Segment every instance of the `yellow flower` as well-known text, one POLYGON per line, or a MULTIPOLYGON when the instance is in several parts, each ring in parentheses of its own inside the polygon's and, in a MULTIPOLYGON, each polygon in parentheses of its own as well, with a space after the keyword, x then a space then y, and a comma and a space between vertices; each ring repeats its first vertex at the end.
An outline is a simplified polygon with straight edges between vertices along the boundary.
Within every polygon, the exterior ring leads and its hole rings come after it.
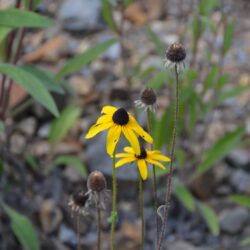
POLYGON ((158 161, 168 162, 172 161, 167 157, 161 154, 160 151, 156 150, 152 151, 145 150, 144 148, 141 148, 141 152, 139 156, 136 154, 133 148, 129 147, 125 147, 124 149, 125 153, 122 153, 116 154, 117 159, 118 158, 123 158, 116 162, 115 168, 116 167, 117 168, 125 164, 130 163, 136 161, 141 176, 143 180, 146 180, 148 175, 147 164, 148 163, 150 163, 160 168, 165 169, 166 169, 164 165, 158 161))
POLYGON ((152 137, 142 129, 133 116, 132 116, 123 108, 118 108, 111 106, 104 106, 101 112, 102 115, 97 121, 89 130, 85 138, 88 139, 93 137, 102 131, 109 129, 107 136, 107 146, 106 144, 108 154, 111 156, 113 155, 115 148, 119 140, 121 133, 123 133, 126 138, 130 143, 138 155, 140 154, 140 146, 137 135, 141 137, 149 143, 153 143, 152 137))

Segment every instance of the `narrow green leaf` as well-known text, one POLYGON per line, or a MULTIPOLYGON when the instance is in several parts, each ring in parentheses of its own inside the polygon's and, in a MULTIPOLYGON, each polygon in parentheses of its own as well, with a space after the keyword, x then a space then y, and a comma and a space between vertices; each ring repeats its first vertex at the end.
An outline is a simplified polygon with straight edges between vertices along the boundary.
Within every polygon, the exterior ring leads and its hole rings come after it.
POLYGON ((248 238, 243 239, 240 243, 241 246, 246 246, 250 245, 250 237, 246 237, 248 238))
POLYGON ((111 46, 117 42, 117 40, 115 39, 110 39, 91 48, 82 54, 68 61, 61 69, 57 75, 57 78, 60 78, 77 71, 79 70, 89 63, 97 57, 104 52, 111 46))
POLYGON ((230 76, 227 74, 222 74, 218 79, 217 83, 216 84, 216 88, 219 88, 220 89, 230 81, 230 76))
POLYGON ((54 92, 59 94, 63 94, 64 92, 63 88, 61 87, 57 81, 53 79, 52 75, 48 72, 44 70, 42 70, 32 65, 24 65, 20 67, 26 71, 33 75, 40 80, 40 81, 49 91, 54 92))
POLYGON ((232 195, 228 198, 230 198, 230 200, 242 206, 244 206, 250 209, 250 197, 246 195, 232 195))
POLYGON ((55 160, 52 165, 54 166, 63 165, 68 165, 78 170, 81 175, 81 176, 86 177, 87 175, 87 171, 86 166, 84 166, 80 159, 75 156, 67 155, 61 155, 63 156, 58 156, 55 160))
POLYGON ((235 97, 247 91, 250 87, 250 86, 237 86, 232 89, 222 94, 219 98, 219 102, 222 102, 226 100, 227 99, 235 97))
POLYGON ((39 171, 39 167, 37 162, 33 155, 29 154, 31 153, 26 153, 24 156, 25 160, 31 168, 33 171, 39 171))
POLYGON ((22 87, 37 101, 50 111, 50 112, 56 116, 58 116, 58 111, 54 101, 49 93, 38 78, 34 77, 33 75, 19 67, 8 64, 0 63, 0 73, 7 75, 9 77, 22 87))
POLYGON ((3 40, 3 39, 7 38, 6 37, 12 29, 11 27, 0 26, 0 44, 3 40))
POLYGON ((1 120, 0 123, 0 134, 4 133, 5 131, 5 126, 3 122, 1 120))
POLYGON ((197 168, 196 173, 200 174, 206 171, 212 167, 213 165, 224 157, 232 150, 236 147, 242 138, 245 132, 245 128, 244 127, 240 127, 233 131, 226 134, 221 138, 212 146, 209 148, 205 154, 204 160, 201 163, 197 168))
POLYGON ((208 0, 210 1, 205 0, 201 0, 199 4, 199 13, 202 15, 209 15, 213 9, 217 7, 219 3, 218 4, 218 0, 208 0))
POLYGON ((11 226, 12 230, 24 249, 27 250, 38 250, 40 249, 40 245, 38 237, 36 233, 35 229, 31 223, 28 218, 20 214, 12 208, 9 206, 3 203, 1 203, 2 206, 4 210, 9 217, 11 221, 11 226))
POLYGON ((162 116, 159 120, 155 120, 154 135, 154 147, 157 149, 161 149, 164 143, 164 142, 166 135, 166 124, 168 119, 167 118, 167 112, 165 111, 162 115, 162 116))
POLYGON ((0 10, 0 25, 3 25, 11 27, 20 28, 27 27, 36 28, 43 28, 50 27, 54 25, 54 22, 50 19, 44 16, 35 13, 30 11, 13 8, 8 9, 0 10))
POLYGON ((113 17, 112 8, 112 4, 110 4, 109 0, 102 0, 102 17, 105 22, 109 27, 109 28, 115 32, 119 31, 118 30, 116 23, 113 17))
POLYGON ((224 35, 224 37, 222 49, 222 54, 225 55, 228 51, 230 48, 232 44, 233 39, 234 27, 234 21, 231 21, 233 22, 227 24, 226 29, 224 35))
POLYGON ((189 211, 193 212, 195 209, 195 202, 194 198, 188 189, 183 185, 177 185, 174 189, 174 193, 176 196, 180 201, 189 211))
POLYGON ((147 85, 152 88, 156 90, 159 90, 164 84, 167 80, 168 79, 168 75, 166 71, 162 71, 162 72, 156 74, 153 78, 148 81, 147 85))
POLYGON ((158 53, 161 57, 163 56, 165 51, 165 47, 163 43, 155 33, 156 32, 153 32, 148 26, 146 30, 148 38, 152 41, 155 46, 155 48, 158 53))
POLYGON ((54 145, 58 143, 64 137, 74 124, 79 117, 81 113, 81 111, 78 107, 72 106, 68 106, 63 110, 58 118, 53 121, 50 132, 49 137, 49 141, 51 145, 54 145))
POLYGON ((197 206, 199 211, 206 223, 210 231, 213 235, 218 236, 220 231, 219 223, 218 222, 217 217, 214 211, 207 205, 205 203, 199 202, 197 206))
POLYGON ((218 78, 219 72, 219 67, 216 63, 214 66, 213 64, 207 75, 204 81, 204 91, 205 91, 213 87, 214 87, 215 84, 218 78))

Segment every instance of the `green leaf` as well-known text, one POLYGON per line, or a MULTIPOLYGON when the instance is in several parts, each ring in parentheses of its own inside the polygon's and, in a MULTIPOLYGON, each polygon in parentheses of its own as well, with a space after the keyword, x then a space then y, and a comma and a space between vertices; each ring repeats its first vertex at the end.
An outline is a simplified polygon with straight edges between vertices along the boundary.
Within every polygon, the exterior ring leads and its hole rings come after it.
POLYGON ((116 5, 115 4, 111 4, 109 0, 102 0, 102 17, 105 22, 109 27, 112 30, 116 33, 118 32, 118 29, 115 21, 113 17, 112 9, 112 5, 116 5))
POLYGON ((0 10, 0 25, 3 25, 11 27, 20 28, 28 27, 33 28, 43 28, 50 27, 54 25, 54 22, 50 19, 44 16, 37 14, 33 12, 14 8, 12 8, 8 9, 0 10))
POLYGON ((6 75, 16 82, 18 84, 24 88, 33 98, 46 108, 53 114, 58 117, 58 111, 54 101, 49 93, 38 78, 34 77, 33 75, 19 67, 8 64, 0 63, 0 71, 1 73, 6 75))
POLYGON ((162 71, 162 72, 156 74, 153 78, 148 81, 147 85, 152 88, 156 90, 158 90, 164 85, 168 78, 168 75, 166 71, 162 71))
POLYGON ((0 44, 2 42, 12 29, 11 27, 0 26, 0 44))
POLYGON ((176 196, 180 201, 189 211, 193 212, 195 209, 195 202, 194 198, 188 189, 183 185, 177 185, 174 189, 174 193, 176 196))
POLYGON ((246 246, 250 245, 250 237, 246 237, 248 238, 243 239, 240 243, 241 246, 246 246))
POLYGON ((161 149, 164 143, 164 142, 166 135, 166 130, 167 114, 169 114, 165 111, 162 115, 162 116, 159 120, 155 120, 154 133, 154 145, 155 149, 161 149))
POLYGON ((34 227, 31 223, 28 218, 20 214, 12 208, 9 206, 3 203, 1 203, 2 206, 4 210, 9 217, 11 222, 11 226, 12 230, 24 249, 27 250, 38 250, 40 249, 40 245, 39 240, 34 227))
POLYGON ((224 74, 220 75, 220 76, 216 84, 216 88, 220 88, 219 89, 221 88, 230 81, 230 76, 227 74, 224 74))
POLYGON ((242 206, 244 206, 250 209, 250 197, 246 195, 232 195, 228 198, 230 198, 230 200, 242 206))
POLYGON ((230 22, 232 23, 228 23, 225 30, 223 43, 222 50, 222 54, 225 55, 228 51, 230 48, 232 44, 233 39, 234 27, 234 21, 230 22))
POLYGON ((209 15, 211 11, 217 7, 219 3, 218 4, 218 0, 208 0, 210 1, 205 0, 201 0, 199 6, 199 13, 202 15, 209 15))
POLYGON ((55 81, 50 73, 40 69, 32 65, 24 65, 19 68, 21 68, 26 71, 33 75, 40 80, 40 81, 49 91, 54 92, 59 94, 63 94, 64 92, 63 88, 61 87, 57 81, 55 81))
POLYGON ((154 43, 156 50, 161 57, 163 57, 165 51, 165 47, 163 43, 156 34, 156 33, 152 31, 148 26, 146 30, 148 38, 154 43))
POLYGON ((5 125, 1 120, 0 122, 0 134, 4 133, 5 131, 5 125))
POLYGON ((197 205, 199 211, 206 223, 210 231, 213 235, 218 236, 220 231, 219 223, 218 222, 217 217, 214 211, 207 205, 205 203, 199 202, 197 205))
POLYGON ((240 127, 233 131, 226 134, 221 138, 213 145, 209 148, 205 154, 204 160, 201 163, 197 168, 196 173, 200 174, 206 171, 211 168, 214 164, 223 158, 232 150, 237 146, 243 136, 245 132, 245 128, 244 127, 240 127))
POLYGON ((217 64, 214 65, 213 64, 207 75, 204 81, 204 91, 205 91, 213 87, 214 87, 215 84, 218 78, 219 72, 219 68, 217 64))
POLYGON ((52 165, 54 166, 63 165, 68 165, 78 170, 81 175, 81 176, 86 177, 87 175, 87 171, 86 166, 84 166, 80 159, 74 156, 68 155, 61 155, 63 156, 58 156, 55 160, 52 165))
POLYGON ((222 102, 226 100, 227 99, 235 97, 247 91, 250 87, 250 86, 237 86, 232 89, 224 93, 219 97, 219 101, 222 102))
POLYGON ((33 155, 29 154, 31 153, 26 153, 24 156, 25 160, 31 168, 33 171, 39 171, 39 167, 37 162, 33 155))
POLYGON ((78 107, 72 106, 68 106, 63 110, 58 118, 53 121, 50 132, 49 137, 49 141, 51 145, 54 145, 58 143, 64 137, 74 124, 79 117, 81 113, 81 111, 78 107))
POLYGON ((111 46, 117 42, 117 40, 115 39, 111 39, 101 43, 100 43, 93 47, 89 49, 85 52, 82 54, 70 60, 62 67, 57 75, 57 78, 60 78, 77 71, 79 70, 89 63, 97 57, 104 52, 111 46))

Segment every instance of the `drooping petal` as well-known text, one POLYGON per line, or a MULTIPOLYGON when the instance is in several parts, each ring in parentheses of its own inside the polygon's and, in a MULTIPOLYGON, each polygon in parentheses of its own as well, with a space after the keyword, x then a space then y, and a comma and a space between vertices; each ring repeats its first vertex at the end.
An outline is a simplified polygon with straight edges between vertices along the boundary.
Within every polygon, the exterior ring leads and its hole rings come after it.
POLYGON ((112 114, 118 109, 116 107, 112 106, 104 106, 101 111, 102 114, 110 115, 114 115, 112 114))
POLYGON ((117 144, 119 140, 121 132, 121 127, 116 125, 115 125, 111 127, 108 132, 106 144, 107 152, 111 157, 113 157, 114 151, 117 144))
POLYGON ((119 153, 114 156, 117 158, 124 158, 125 156, 125 158, 129 157, 133 157, 133 155, 128 153, 119 153))
POLYGON ((113 122, 109 122, 108 123, 98 124, 100 125, 96 124, 93 124, 95 125, 91 126, 88 132, 85 136, 86 139, 88 139, 93 137, 102 131, 103 131, 109 128, 113 125, 113 122))
POLYGON ((130 129, 126 126, 122 126, 122 130, 124 135, 128 141, 129 141, 135 152, 135 154, 140 155, 140 145, 137 137, 135 133, 130 129))
POLYGON ((153 138, 140 126, 134 118, 135 117, 132 117, 129 113, 129 123, 126 125, 146 141, 151 144, 153 143, 153 138))
POLYGON ((168 162, 172 161, 170 159, 170 158, 167 157, 163 155, 157 153, 153 153, 149 151, 148 154, 148 158, 152 159, 153 160, 158 160, 168 162))
POLYGON ((146 161, 142 159, 137 161, 140 174, 143 180, 146 180, 148 175, 148 172, 146 162, 146 161))
POLYGON ((125 152, 135 154, 134 149, 131 147, 125 147, 124 150, 125 152))
POLYGON ((117 168, 125 164, 130 163, 136 160, 134 159, 136 158, 130 157, 126 157, 128 158, 124 158, 120 160, 117 162, 116 161, 115 167, 117 168))
POLYGON ((112 116, 110 115, 103 115, 101 116, 100 116, 96 122, 96 124, 100 124, 110 122, 112 122, 112 116))
POLYGON ((157 161, 150 159, 147 158, 146 161, 152 164, 161 168, 162 169, 166 169, 166 167, 164 165, 157 161))

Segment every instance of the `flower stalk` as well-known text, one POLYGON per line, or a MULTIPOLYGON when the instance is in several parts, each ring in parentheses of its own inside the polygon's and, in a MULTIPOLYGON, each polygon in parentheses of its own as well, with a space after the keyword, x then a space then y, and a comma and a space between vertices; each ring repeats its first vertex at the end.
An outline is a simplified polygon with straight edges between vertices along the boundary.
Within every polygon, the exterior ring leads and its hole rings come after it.
POLYGON ((101 250, 101 208, 100 199, 100 195, 98 192, 97 197, 97 250, 101 250))
POLYGON ((139 180, 139 194, 140 206, 139 204, 140 208, 139 207, 140 211, 141 225, 141 245, 140 249, 143 250, 144 248, 145 234, 145 230, 144 213, 144 207, 143 202, 144 204, 143 193, 143 181, 140 175, 138 176, 139 180))

